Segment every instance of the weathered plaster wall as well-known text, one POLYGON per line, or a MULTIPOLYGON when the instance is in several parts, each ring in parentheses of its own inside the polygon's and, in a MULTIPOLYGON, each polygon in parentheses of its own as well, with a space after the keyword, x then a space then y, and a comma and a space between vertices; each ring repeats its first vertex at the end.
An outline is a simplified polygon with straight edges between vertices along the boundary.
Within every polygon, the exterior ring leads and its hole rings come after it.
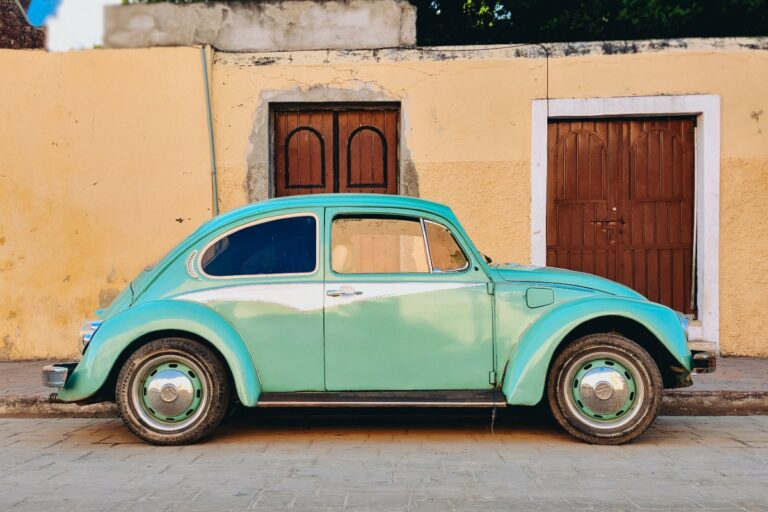
MULTIPOLYGON (((77 325, 112 296, 145 265, 210 216, 210 168, 199 48, 48 53, 0 50, 0 69, 15 70, 0 76, 0 205, 0 359, 74 356, 77 325)), ((223 211, 269 196, 269 102, 282 101, 401 101, 402 108, 400 160, 401 192, 450 203, 482 250, 498 261, 529 261, 531 100, 547 96, 547 62, 540 47, 530 46, 483 49, 417 49, 374 51, 318 51, 246 54, 216 53, 210 70, 221 205, 223 211)), ((671 94, 720 94, 722 101, 721 222, 721 345, 724 353, 768 355, 768 344, 761 337, 763 312, 768 304, 768 180, 768 52, 764 43, 730 41, 709 44, 682 41, 662 43, 550 46, 549 96, 555 98, 671 94)))
MULTIPOLYGON (((402 102, 401 192, 451 204, 481 249, 499 261, 529 262, 531 99, 547 97, 545 52, 536 46, 482 49, 429 49, 335 52, 302 52, 259 54, 216 54, 212 81, 219 171, 224 183, 220 202, 224 209, 267 197, 269 178, 268 102, 272 101, 359 101, 398 100, 402 102)), ((761 340, 763 311, 768 303, 768 259, 762 258, 768 247, 768 131, 767 120, 768 46, 764 40, 675 41, 662 42, 549 45, 549 97, 558 98, 688 94, 716 94, 722 97, 721 226, 721 347, 724 353, 768 355, 768 344, 761 340)))
POLYGON ((416 45, 416 8, 405 0, 346 0, 342 1, 288 0, 269 0, 256 3, 223 3, 180 5, 165 3, 109 6, 105 8, 105 46, 113 48, 133 48, 155 46, 211 45, 221 50, 244 51, 400 47, 416 45))
POLYGON ((56 54, 34 51, 0 51, 0 82, 0 283, 0 360, 51 357, 73 357, 77 352, 78 325, 107 303, 143 268, 210 216, 211 203, 208 146, 199 49, 100 51, 56 54))

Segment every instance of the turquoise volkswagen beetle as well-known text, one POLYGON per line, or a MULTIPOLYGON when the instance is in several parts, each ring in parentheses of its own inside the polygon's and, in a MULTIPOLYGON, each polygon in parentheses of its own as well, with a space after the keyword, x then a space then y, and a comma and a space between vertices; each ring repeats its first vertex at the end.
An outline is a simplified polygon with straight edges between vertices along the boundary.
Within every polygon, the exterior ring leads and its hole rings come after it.
POLYGON ((647 430, 659 412, 663 388, 690 385, 692 371, 713 371, 716 359, 712 353, 692 353, 687 344, 685 317, 615 282, 586 274, 550 268, 491 264, 474 246, 449 207, 418 199, 385 195, 337 194, 280 198, 250 205, 209 220, 152 267, 145 269, 96 320, 85 323, 81 333, 82 361, 45 366, 43 382, 59 389, 58 398, 66 402, 115 400, 126 425, 141 439, 161 445, 191 443, 212 432, 235 400, 248 407, 358 406, 487 407, 538 404, 545 396, 558 423, 574 437, 596 444, 626 443, 647 430))

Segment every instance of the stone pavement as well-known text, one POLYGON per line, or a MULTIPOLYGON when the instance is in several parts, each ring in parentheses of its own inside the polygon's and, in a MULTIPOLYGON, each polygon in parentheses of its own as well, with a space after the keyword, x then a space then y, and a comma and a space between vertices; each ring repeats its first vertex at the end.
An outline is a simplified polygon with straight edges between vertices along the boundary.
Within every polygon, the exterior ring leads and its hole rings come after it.
MULTIPOLYGON (((668 390, 665 394, 663 414, 672 415, 719 415, 768 414, 768 358, 731 357, 718 359, 717 373, 694 376, 694 386, 675 390, 668 390)), ((71 404, 50 404, 47 399, 52 390, 41 385, 40 370, 46 361, 25 361, 21 362, 0 362, 0 416, 24 416, 41 417, 45 416, 92 417, 112 417, 117 414, 113 404, 96 404, 83 407, 71 404)))
POLYGON ((506 510, 609 511, 675 510, 768 511, 768 417, 661 417, 643 437, 628 445, 617 447, 591 446, 577 442, 550 425, 502 417, 491 434, 487 414, 393 416, 390 412, 369 416, 312 415, 304 412, 287 417, 257 414, 226 423, 205 443, 181 447, 155 447, 138 442, 116 419, 0 419, 0 511, 210 511, 214 510, 311 511, 502 511, 506 510))

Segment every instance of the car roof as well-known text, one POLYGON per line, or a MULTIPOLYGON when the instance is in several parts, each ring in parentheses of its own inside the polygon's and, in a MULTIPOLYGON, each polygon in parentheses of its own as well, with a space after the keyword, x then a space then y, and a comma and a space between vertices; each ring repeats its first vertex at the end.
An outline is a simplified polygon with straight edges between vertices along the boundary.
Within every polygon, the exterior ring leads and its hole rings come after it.
POLYGON ((312 194, 292 196, 270 199, 249 204, 218 216, 204 224, 206 231, 227 224, 236 220, 241 220, 252 216, 284 209, 309 207, 363 207, 402 208, 426 211, 449 217, 453 216, 451 209, 446 205, 418 198, 396 195, 359 193, 333 193, 329 194, 312 194))

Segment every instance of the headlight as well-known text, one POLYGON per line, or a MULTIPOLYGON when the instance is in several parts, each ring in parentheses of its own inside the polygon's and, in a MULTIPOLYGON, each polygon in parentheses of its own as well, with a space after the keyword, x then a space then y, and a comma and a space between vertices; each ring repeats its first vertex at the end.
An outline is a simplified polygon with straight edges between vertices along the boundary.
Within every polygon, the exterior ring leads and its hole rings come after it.
POLYGON ((682 329, 683 329, 686 340, 688 340, 689 320, 689 318, 685 315, 681 313, 677 312, 676 313, 677 315, 681 324, 682 329))
POLYGON ((86 321, 80 326, 79 341, 80 349, 81 353, 84 353, 93 336, 98 329, 102 323, 102 321, 86 321))

